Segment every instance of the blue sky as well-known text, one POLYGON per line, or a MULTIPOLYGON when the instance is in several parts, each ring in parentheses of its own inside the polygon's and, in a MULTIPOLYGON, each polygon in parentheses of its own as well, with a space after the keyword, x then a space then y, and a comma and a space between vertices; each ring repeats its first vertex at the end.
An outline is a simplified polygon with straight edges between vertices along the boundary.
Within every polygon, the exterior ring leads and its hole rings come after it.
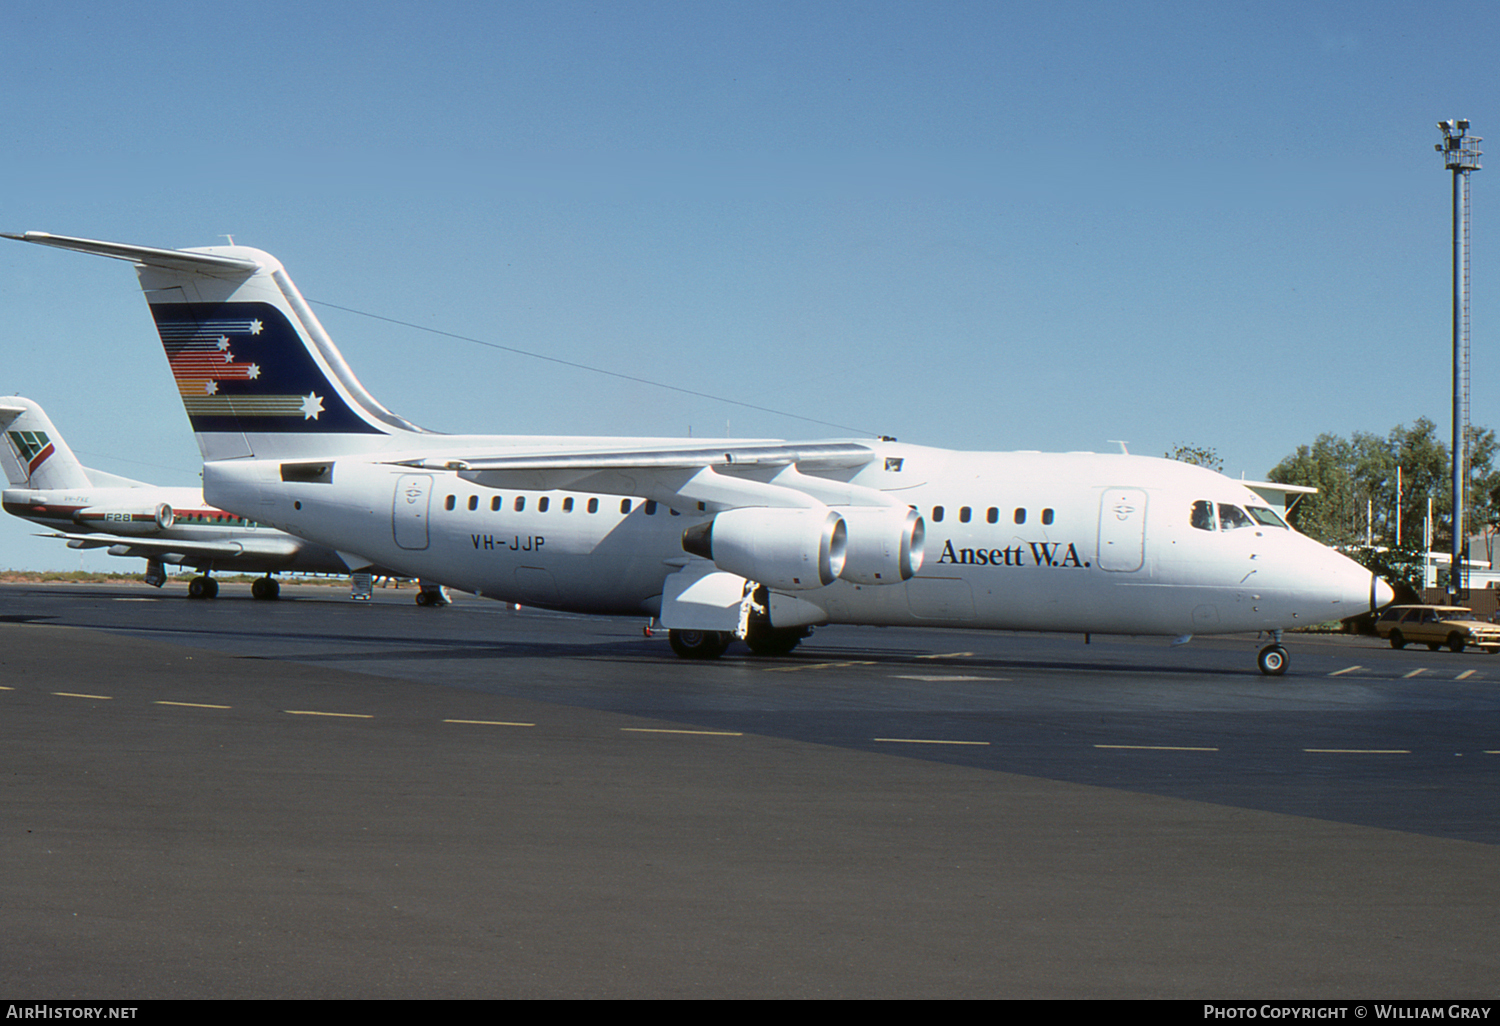
MULTIPOLYGON (((0 226, 170 247, 220 244, 225 234, 279 256, 369 389, 395 411, 437 431, 812 438, 883 432, 916 443, 967 449, 1113 450, 1158 455, 1180 443, 1216 447, 1231 475, 1257 478, 1319 432, 1385 431, 1424 415, 1446 425, 1450 390, 1450 180, 1433 148, 1440 118, 1465 117, 1500 141, 1491 56, 1500 42, 1500 7, 1449 3, 801 3, 7 4, 6 59, 0 63, 0 226), (806 421, 624 381, 343 312, 339 306, 798 415, 806 421)), ((0 246, 0 302, 7 340, 0 389, 40 400, 86 463, 160 484, 195 484, 198 455, 129 264, 6 242, 0 246)), ((1474 174, 1474 422, 1500 428, 1494 335, 1500 207, 1484 170, 1474 174)), ((78 568, 80 558, 9 517, 0 530, 0 566, 78 568)), ((135 566, 92 555, 84 566, 135 566)))

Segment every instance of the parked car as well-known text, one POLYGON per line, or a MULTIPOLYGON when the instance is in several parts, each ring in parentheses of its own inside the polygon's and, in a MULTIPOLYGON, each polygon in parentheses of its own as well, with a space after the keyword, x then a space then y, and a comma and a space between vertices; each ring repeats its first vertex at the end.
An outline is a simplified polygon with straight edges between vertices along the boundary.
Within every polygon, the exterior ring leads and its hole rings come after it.
POLYGON ((1432 651, 1446 645, 1452 652, 1461 652, 1467 647, 1476 647, 1490 653, 1500 652, 1500 624, 1488 623, 1480 619, 1469 608, 1431 605, 1388 606, 1376 620, 1376 633, 1383 638, 1388 638, 1393 648, 1402 649, 1409 643, 1424 643, 1432 651))

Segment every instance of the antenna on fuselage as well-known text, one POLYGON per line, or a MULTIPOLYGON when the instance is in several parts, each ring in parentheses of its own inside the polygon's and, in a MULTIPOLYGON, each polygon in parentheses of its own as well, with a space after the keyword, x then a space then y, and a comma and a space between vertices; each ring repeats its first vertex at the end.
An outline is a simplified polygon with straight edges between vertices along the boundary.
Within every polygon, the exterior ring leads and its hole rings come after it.
POLYGON ((1122 440, 1107 440, 1112 444, 1116 444, 1120 446, 1122 454, 1129 455, 1126 441, 1122 440))

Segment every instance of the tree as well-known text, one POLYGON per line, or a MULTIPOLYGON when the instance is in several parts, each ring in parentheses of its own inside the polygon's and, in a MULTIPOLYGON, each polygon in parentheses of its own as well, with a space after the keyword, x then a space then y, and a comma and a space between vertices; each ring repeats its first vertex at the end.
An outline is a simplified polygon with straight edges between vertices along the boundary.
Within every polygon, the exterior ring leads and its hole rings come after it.
POLYGON ((1215 449, 1210 447, 1178 445, 1175 449, 1164 454, 1165 458, 1171 459, 1207 468, 1214 471, 1222 473, 1223 464, 1215 449))
MULTIPOLYGON (((1449 446, 1440 438, 1436 424, 1424 416, 1408 427, 1399 424, 1385 437, 1356 432, 1349 440, 1329 434, 1320 435, 1311 446, 1301 446, 1269 472, 1268 479, 1280 483, 1319 487, 1319 495, 1305 497, 1289 515, 1295 527, 1330 545, 1350 546, 1363 544, 1367 535, 1387 547, 1395 543, 1398 515, 1404 549, 1409 542, 1420 548, 1429 497, 1433 499, 1434 547, 1451 546, 1451 467, 1449 446), (1397 467, 1400 471, 1400 500, 1397 504, 1397 467)), ((1470 482, 1465 501, 1470 534, 1494 525, 1500 517, 1500 501, 1490 493, 1500 491, 1500 473, 1493 466, 1498 451, 1495 431, 1471 427, 1469 435, 1470 482)))

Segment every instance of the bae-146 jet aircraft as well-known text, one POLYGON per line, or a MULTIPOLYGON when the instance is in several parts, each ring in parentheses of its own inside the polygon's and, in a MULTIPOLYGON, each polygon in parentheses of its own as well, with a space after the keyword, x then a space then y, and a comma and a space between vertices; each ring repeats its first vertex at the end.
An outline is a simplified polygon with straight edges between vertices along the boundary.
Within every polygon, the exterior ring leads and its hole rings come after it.
POLYGON ((789 442, 776 440, 446 435, 425 430, 390 412, 365 390, 275 257, 243 245, 170 250, 29 232, 9 238, 133 261, 204 459, 204 496, 220 507, 336 549, 350 566, 374 563, 497 599, 573 612, 656 616, 679 656, 713 658, 739 637, 757 654, 788 653, 815 624, 861 624, 1160 635, 1272 632, 1257 661, 1264 674, 1281 674, 1288 664, 1281 629, 1350 617, 1390 603, 1392 589, 1357 563, 1289 528, 1260 494, 1221 474, 1176 461, 1121 454, 951 451, 878 439, 789 442))
POLYGON ((272 574, 279 572, 346 574, 349 568, 330 550, 208 505, 197 488, 160 487, 84 467, 38 403, 19 396, 0 397, 0 427, 5 436, 0 453, 9 486, 2 494, 4 511, 45 528, 74 548, 108 548, 110 555, 146 558, 146 582, 160 588, 166 581, 165 565, 191 566, 202 572, 188 583, 190 598, 214 598, 218 589, 210 571, 265 573, 251 585, 254 598, 276 599, 280 587, 272 574))

